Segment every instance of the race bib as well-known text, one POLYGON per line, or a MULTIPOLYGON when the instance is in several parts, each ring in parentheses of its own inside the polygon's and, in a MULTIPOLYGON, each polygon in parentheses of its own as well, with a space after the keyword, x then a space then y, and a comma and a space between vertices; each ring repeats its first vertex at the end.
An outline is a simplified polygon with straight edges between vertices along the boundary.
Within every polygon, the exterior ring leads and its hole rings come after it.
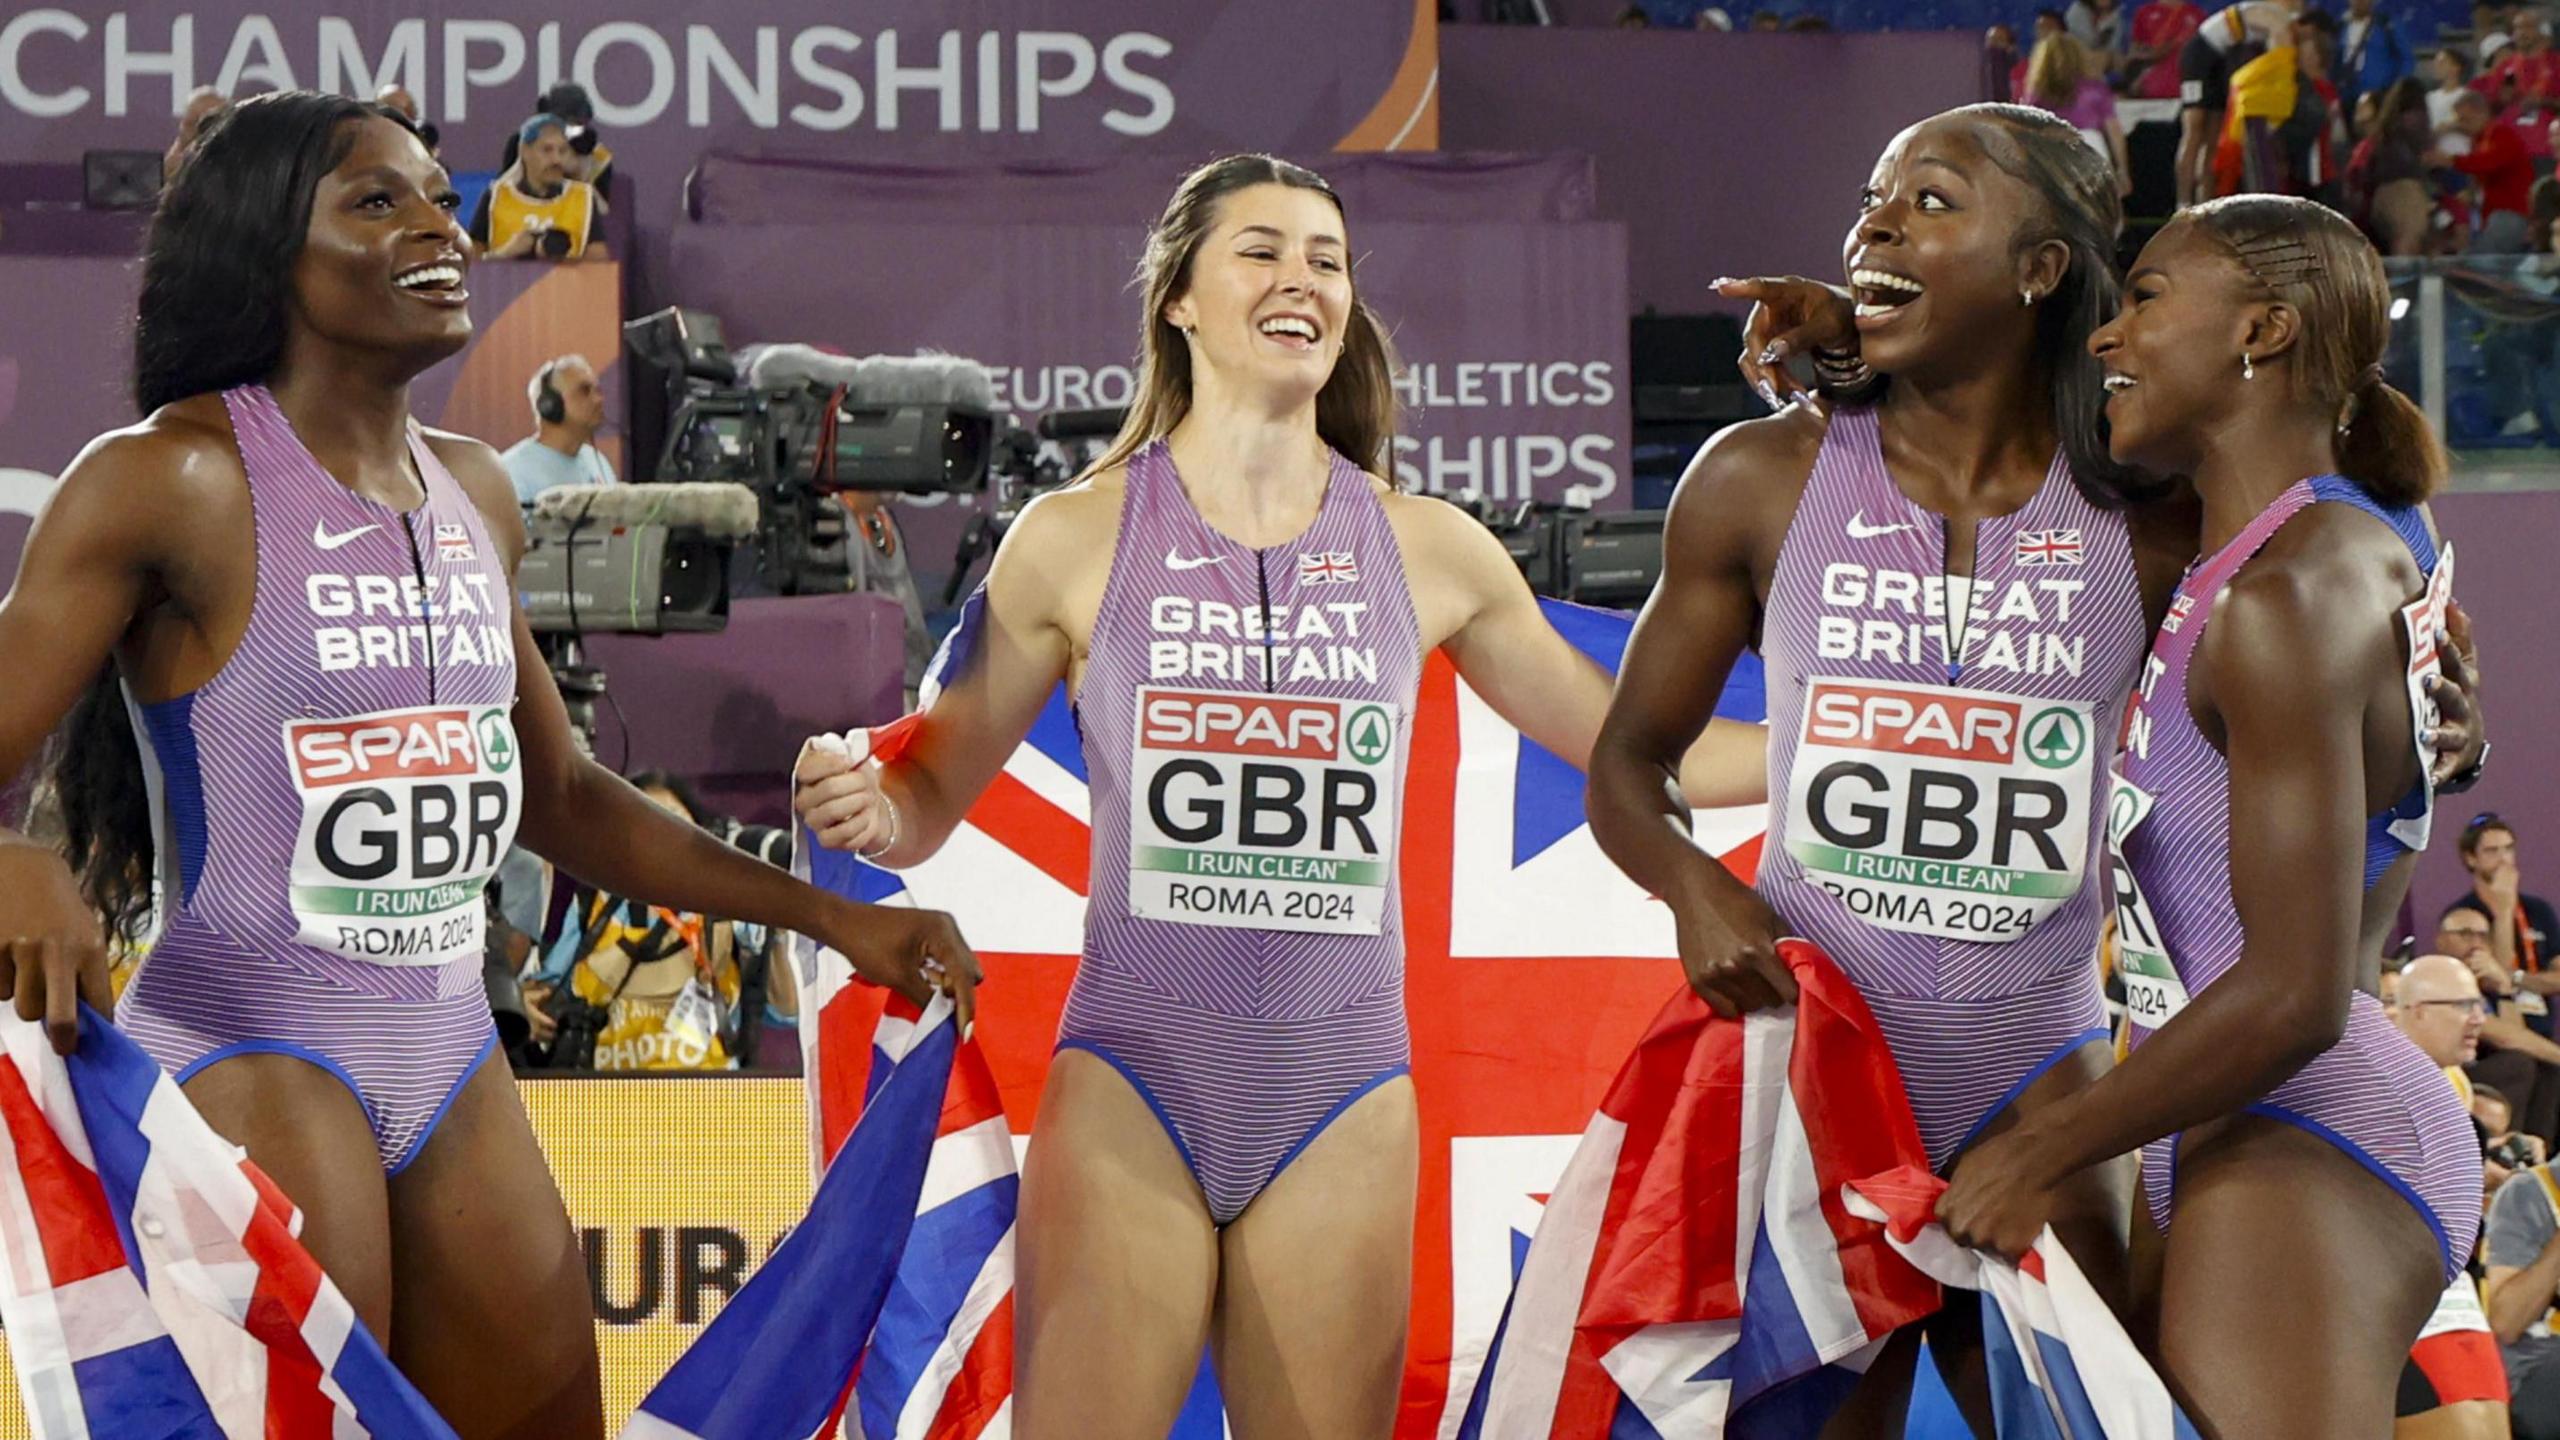
POLYGON ((2095 747, 2092 704, 2059 700, 2033 700, 1926 685, 1815 678, 1808 681, 1803 732, 1789 778, 1787 848, 1811 881, 1840 899, 1855 915, 1881 928, 1983 943, 2015 942, 2079 891, 2088 861, 2095 747))
POLYGON ((2442 548, 2425 594, 2401 608, 2400 618, 2407 635, 2409 656, 2405 678, 2413 723, 2413 733, 2427 805, 2415 816, 2393 818, 2388 825, 2389 834, 2413 850, 2423 850, 2428 843, 2433 810, 2435 756, 2426 739, 2426 731, 2441 722, 2441 708, 2425 687, 2429 679, 2441 675, 2442 661, 2436 637, 2444 626, 2451 601, 2453 554, 2449 543, 2442 548))
POLYGON ((2152 1031, 2159 1028, 2187 1004, 2188 994, 2168 955, 2160 928, 2125 857, 2125 839, 2144 821, 2153 805, 2153 796, 2119 776, 2114 777, 2108 813, 2109 880, 2116 923, 2117 970, 2125 992, 2127 1013, 2134 1022, 2152 1031))
POLYGON ((341 719, 288 721, 282 729, 287 764, 302 805, 288 892, 301 944, 344 957, 382 965, 429 966, 482 955, 485 918, 482 890, 512 843, 520 808, 519 752, 507 709, 489 705, 415 708, 341 719))
POLYGON ((1401 715, 1388 703, 1140 686, 1133 771, 1129 904, 1132 915, 1176 924, 1378 935, 1383 927, 1399 803, 1395 782, 1401 715))

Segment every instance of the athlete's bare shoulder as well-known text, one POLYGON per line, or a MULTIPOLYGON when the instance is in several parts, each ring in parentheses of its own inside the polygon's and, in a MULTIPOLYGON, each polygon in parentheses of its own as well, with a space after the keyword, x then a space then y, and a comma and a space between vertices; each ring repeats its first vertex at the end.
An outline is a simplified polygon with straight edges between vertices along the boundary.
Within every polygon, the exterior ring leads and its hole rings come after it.
POLYGON ((1691 460, 1675 491, 1666 525, 1667 552, 1699 560, 1720 555, 1749 561, 1756 574, 1765 579, 1806 486, 1828 430, 1829 414, 1814 404, 1799 402, 1773 415, 1729 426, 1713 435, 1691 460))
POLYGON ((227 413, 218 395, 200 395, 163 406, 136 424, 101 434, 86 445, 62 477, 64 487, 103 486, 129 498, 128 503, 206 503, 245 492, 245 475, 227 413))
POLYGON ((1117 467, 1096 472, 1032 500, 1010 526, 989 568, 987 584, 991 602, 1017 621, 1046 619, 1082 634, 1070 621, 1096 610, 1116 545, 1126 485, 1126 470, 1117 467))

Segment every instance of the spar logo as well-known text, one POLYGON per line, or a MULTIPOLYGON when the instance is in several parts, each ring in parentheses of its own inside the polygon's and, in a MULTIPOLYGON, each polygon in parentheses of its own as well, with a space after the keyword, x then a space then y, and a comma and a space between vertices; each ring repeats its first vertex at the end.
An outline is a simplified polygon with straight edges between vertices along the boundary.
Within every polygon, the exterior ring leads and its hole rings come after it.
POLYGON ((1353 755, 1364 763, 1375 763, 1359 751, 1374 744, 1378 757, 1385 753, 1385 715, 1378 706, 1363 707, 1346 726, 1337 702, 1189 694, 1149 689, 1142 698, 1140 745, 1154 749, 1275 759, 1330 761, 1344 753, 1344 732, 1352 732, 1353 755))
MULTIPOLYGON (((1902 754, 1925 759, 1964 761, 2004 766, 2016 762, 2023 705, 2005 698, 1948 692, 1920 693, 1913 690, 1816 681, 1806 709, 1805 743, 1902 754)), ((2057 715, 2076 723, 2079 717, 2057 708, 2036 717, 2041 722, 2057 715)), ((2078 739, 2078 751, 2086 751, 2085 726, 2078 739)))
POLYGON ((493 772, 511 769, 517 756, 504 711, 494 709, 428 708, 344 719, 287 722, 286 745, 299 788, 307 792, 347 785, 455 777, 479 773, 484 756, 493 772))

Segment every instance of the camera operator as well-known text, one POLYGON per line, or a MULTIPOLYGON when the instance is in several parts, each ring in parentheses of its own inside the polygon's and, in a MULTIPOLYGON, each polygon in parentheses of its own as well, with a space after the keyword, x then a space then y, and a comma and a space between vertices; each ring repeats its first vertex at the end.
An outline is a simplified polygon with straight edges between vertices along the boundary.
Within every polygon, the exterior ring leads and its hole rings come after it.
POLYGON ((593 226, 605 207, 595 187, 572 174, 577 157, 570 146, 568 121, 547 112, 531 116, 517 129, 517 158, 492 183, 475 208, 468 228, 488 258, 576 262, 590 251, 593 226))
MULTIPOLYGON (((586 181, 602 196, 609 195, 613 151, 602 143, 594 125, 593 102, 583 86, 563 80, 540 94, 534 104, 535 113, 554 115, 564 122, 571 151, 567 172, 569 178, 586 181)), ((508 135, 498 168, 505 169, 516 164, 520 142, 517 134, 508 135)))
POLYGON ((528 382, 527 395, 535 426, 534 433, 510 446, 501 457, 521 505, 530 508, 542 492, 560 486, 618 483, 611 464, 592 444, 604 421, 604 396, 591 362, 579 354, 566 354, 545 362, 528 382))

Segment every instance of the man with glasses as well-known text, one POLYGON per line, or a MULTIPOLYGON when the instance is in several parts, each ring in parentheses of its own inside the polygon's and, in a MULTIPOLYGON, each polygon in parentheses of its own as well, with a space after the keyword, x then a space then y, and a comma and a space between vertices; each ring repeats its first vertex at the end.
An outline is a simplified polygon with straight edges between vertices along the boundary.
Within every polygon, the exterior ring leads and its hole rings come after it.
POLYGON ((2550 1143, 2560 1138, 2560 1045, 2528 1026, 2536 1020, 2547 1022, 2550 1014, 2543 996, 2518 985, 2516 974, 2498 963, 2492 947, 2490 922, 2482 911, 2460 902, 2444 913, 2433 941, 2436 952, 2465 962, 2492 1008, 2480 1033, 2479 1057, 2464 1068, 2472 1079, 2508 1095, 2518 1129, 2550 1143))
POLYGON ((2544 898, 2521 891, 2518 846, 2514 829, 2493 811, 2474 816, 2457 841, 2461 859, 2472 880, 2471 890, 2448 906, 2443 920, 2452 922, 2458 909, 2476 912, 2488 926, 2488 948, 2498 968, 2514 977, 2528 1025, 2546 1037, 2554 1035, 2550 1005, 2536 1002, 2560 992, 2560 966, 2553 966, 2550 945, 2560 938, 2560 916, 2544 898))
MULTIPOLYGON (((2394 1414, 2403 1421, 2422 1421, 2423 1433, 2444 1438, 2505 1435, 2508 1389, 2499 1351, 2469 1273, 2456 1275, 2412 1350, 2399 1382, 2394 1414)), ((2473 1059, 2489 1012, 2472 971, 2464 962, 2448 955, 2425 955, 2411 961, 2399 972, 2391 1011, 2394 1022, 2433 1063, 2441 1066, 2468 1106, 2472 1091, 2461 1067, 2473 1059)), ((2499 1166, 2493 1176, 2504 1181, 2510 1172, 2499 1166)), ((2490 1162, 2484 1160, 2484 1179, 2491 1176, 2490 1162)))

